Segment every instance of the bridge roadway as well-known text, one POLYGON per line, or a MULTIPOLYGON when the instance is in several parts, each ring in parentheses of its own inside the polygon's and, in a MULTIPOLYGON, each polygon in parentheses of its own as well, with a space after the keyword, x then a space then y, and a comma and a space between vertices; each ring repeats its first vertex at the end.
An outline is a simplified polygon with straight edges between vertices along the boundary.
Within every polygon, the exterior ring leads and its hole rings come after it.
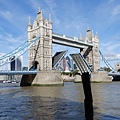
POLYGON ((0 71, 0 75, 22 75, 33 74, 37 74, 37 71, 0 71))
POLYGON ((76 48, 84 48, 84 46, 89 46, 93 47, 93 46, 92 42, 87 42, 83 40, 81 40, 76 37, 74 37, 74 38, 59 34, 56 33, 52 33, 52 43, 63 45, 76 48))

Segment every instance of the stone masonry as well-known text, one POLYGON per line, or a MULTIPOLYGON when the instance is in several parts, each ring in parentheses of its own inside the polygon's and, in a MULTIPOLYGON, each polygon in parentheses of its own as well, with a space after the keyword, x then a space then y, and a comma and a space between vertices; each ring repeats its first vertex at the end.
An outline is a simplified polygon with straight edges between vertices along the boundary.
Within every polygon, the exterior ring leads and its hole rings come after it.
POLYGON ((41 9, 40 11, 39 9, 35 20, 34 21, 32 25, 31 26, 30 20, 29 18, 28 25, 28 29, 27 31, 28 35, 28 39, 30 43, 32 39, 40 35, 40 38, 36 43, 28 52, 28 68, 32 68, 30 67, 32 66, 34 62, 38 62, 39 63, 38 66, 40 70, 51 70, 52 68, 52 23, 50 19, 48 20, 44 20, 42 13, 41 9))
POLYGON ((99 50, 99 41, 97 33, 96 35, 92 34, 94 33, 92 32, 91 31, 88 27, 88 29, 85 36, 84 40, 87 42, 92 42, 93 43, 93 47, 85 47, 81 52, 89 65, 91 68, 93 72, 97 72, 100 67, 100 63, 99 50))

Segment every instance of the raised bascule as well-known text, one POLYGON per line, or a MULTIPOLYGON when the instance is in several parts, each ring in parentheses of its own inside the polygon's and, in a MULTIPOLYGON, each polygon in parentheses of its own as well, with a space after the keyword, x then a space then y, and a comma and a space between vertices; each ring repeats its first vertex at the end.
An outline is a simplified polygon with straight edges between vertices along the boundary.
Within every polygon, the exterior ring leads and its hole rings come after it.
MULTIPOLYGON (((28 45, 27 47, 23 47, 23 46, 15 50, 12 54, 10 52, 10 57, 4 56, 6 57, 3 57, 5 60, 1 62, 1 64, 7 61, 9 61, 9 58, 13 56, 15 54, 21 56, 18 54, 24 53, 27 49, 28 51, 28 69, 30 70, 27 72, 23 72, 23 78, 22 76, 21 82, 21 86, 34 84, 45 85, 50 85, 63 84, 63 80, 61 78, 61 72, 57 70, 55 70, 55 67, 53 61, 56 61, 56 62, 55 66, 57 64, 56 58, 52 56, 52 44, 58 44, 63 46, 67 46, 77 48, 80 50, 80 54, 79 52, 78 54, 82 55, 85 60, 86 65, 89 65, 91 70, 92 70, 93 75, 91 75, 91 79, 96 79, 95 75, 101 76, 101 72, 99 75, 98 70, 100 68, 100 64, 99 47, 99 43, 98 34, 94 35, 88 27, 88 29, 84 38, 80 37, 80 39, 79 40, 76 36, 72 38, 65 35, 58 34, 54 32, 53 33, 52 25, 52 21, 50 17, 49 18, 48 20, 43 18, 42 11, 39 9, 36 17, 33 23, 31 24, 30 18, 29 18, 27 30, 28 38, 28 45), (30 73, 29 71, 34 71, 33 72, 30 73), (18 52, 21 50, 23 52, 18 52), (54 67, 54 71, 53 69, 54 67)), ((76 54, 75 56, 73 56, 75 62, 79 68, 80 69, 84 68, 86 66, 80 66, 78 62, 80 62, 79 58, 76 54)), ((59 59, 62 59, 66 52, 64 51, 62 52, 59 59)), ((13 74, 17 74, 17 71, 16 73, 12 72, 10 73, 13 74)), ((18 71, 19 75, 21 73, 22 75, 22 72, 18 71)), ((0 74, 4 74, 4 71, 3 73, 0 74)), ((82 63, 83 61, 83 60, 81 61, 82 63)))

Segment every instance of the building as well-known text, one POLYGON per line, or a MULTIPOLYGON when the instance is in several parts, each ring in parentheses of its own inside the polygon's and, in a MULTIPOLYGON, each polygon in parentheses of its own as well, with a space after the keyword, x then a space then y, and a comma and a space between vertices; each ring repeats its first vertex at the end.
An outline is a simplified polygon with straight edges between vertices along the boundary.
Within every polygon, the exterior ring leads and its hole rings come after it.
POLYGON ((23 56, 21 56, 18 58, 15 59, 15 56, 14 56, 11 58, 10 69, 11 71, 21 71, 22 70, 22 64, 23 64, 23 56), (14 60, 15 59, 15 60, 14 60))
POLYGON ((77 67, 75 63, 73 62, 73 58, 72 60, 69 56, 65 57, 61 60, 61 61, 59 65, 59 67, 60 67, 62 71, 66 71, 67 68, 67 71, 75 71, 73 70, 77 69, 77 67))
MULTIPOLYGON (((11 59, 11 62, 0 67, 0 70, 2 70, 2 71, 6 71, 6 70, 9 71, 10 70, 10 71, 21 71, 22 70, 23 56, 20 56, 20 57, 15 59, 15 56, 13 56, 12 58, 8 58, 11 59), (15 60, 14 59, 15 59, 15 60)), ((12 80, 12 79, 15 79, 18 80, 18 77, 20 79, 21 76, 20 75, 0 75, 0 81, 3 81, 3 80, 12 80)))

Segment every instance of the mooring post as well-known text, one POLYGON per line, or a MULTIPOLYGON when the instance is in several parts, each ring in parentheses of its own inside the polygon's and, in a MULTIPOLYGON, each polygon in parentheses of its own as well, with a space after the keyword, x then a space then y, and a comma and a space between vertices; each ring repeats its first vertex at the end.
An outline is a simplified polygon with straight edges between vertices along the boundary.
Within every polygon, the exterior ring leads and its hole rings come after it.
POLYGON ((84 72, 86 73, 82 73, 82 81, 84 92, 85 97, 84 101, 85 113, 86 120, 93 120, 93 101, 91 87, 90 81, 90 77, 89 72, 84 72))

